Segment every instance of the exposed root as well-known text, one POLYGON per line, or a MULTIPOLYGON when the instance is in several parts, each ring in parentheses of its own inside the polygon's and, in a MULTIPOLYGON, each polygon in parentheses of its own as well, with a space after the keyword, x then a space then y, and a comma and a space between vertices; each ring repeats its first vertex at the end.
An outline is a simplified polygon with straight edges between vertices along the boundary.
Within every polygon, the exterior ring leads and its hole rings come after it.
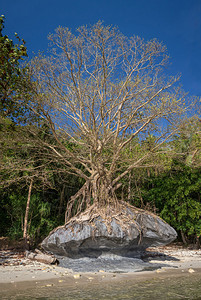
POLYGON ((104 224, 106 225, 108 232, 111 232, 111 223, 113 219, 119 224, 123 230, 128 231, 129 225, 132 223, 134 223, 140 235, 139 244, 141 243, 142 237, 142 228, 140 228, 139 224, 136 220, 137 216, 141 215, 146 215, 148 214, 153 216, 155 220, 156 224, 158 224, 157 218, 161 218, 152 213, 139 208, 137 208, 127 203, 127 202, 122 201, 117 203, 119 205, 108 205, 104 207, 99 206, 95 203, 89 207, 83 212, 76 215, 66 222, 65 225, 56 228, 50 232, 49 236, 57 230, 69 224, 82 224, 85 222, 89 222, 92 227, 96 230, 96 225, 94 221, 100 218, 104 220, 104 224))
POLYGON ((83 212, 79 213, 66 222, 65 225, 58 227, 51 231, 48 237, 53 233, 60 228, 63 228, 71 224, 72 231, 74 227, 73 224, 78 224, 83 225, 84 222, 88 222, 93 227, 93 231, 92 236, 93 234, 95 238, 95 233, 97 229, 97 225, 96 223, 97 219, 102 219, 106 227, 109 234, 112 232, 112 228, 111 223, 114 219, 120 226, 124 232, 129 233, 130 224, 134 224, 139 233, 139 239, 138 244, 140 244, 142 240, 143 236, 143 229, 140 225, 139 219, 138 222, 136 221, 137 217, 145 215, 151 215, 155 220, 157 226, 159 217, 152 213, 139 208, 137 208, 124 201, 121 201, 114 205, 113 204, 102 206, 96 204, 98 203, 94 203, 83 212))
MULTIPOLYGON (((91 207, 97 207, 99 211, 100 209, 101 211, 103 207, 111 207, 114 209, 118 210, 119 205, 119 201, 117 199, 115 192, 115 190, 118 186, 113 187, 109 185, 105 185, 104 182, 101 182, 99 177, 98 179, 91 181, 87 181, 82 187, 75 195, 71 197, 70 201, 67 204, 65 215, 65 223, 67 223, 72 217, 77 216, 82 212, 86 210, 86 211, 91 210, 91 207)), ((108 215, 106 212, 106 216, 108 217, 108 215)))
POLYGON ((127 231, 131 222, 135 224, 136 227, 140 234, 140 241, 141 239, 141 229, 138 224, 135 220, 138 214, 144 214, 148 213, 146 212, 141 209, 136 208, 124 202, 119 202, 118 205, 112 205, 103 207, 99 207, 95 204, 94 204, 83 212, 75 216, 68 221, 65 225, 65 226, 69 224, 70 223, 82 224, 84 222, 89 222, 92 226, 96 227, 93 221, 98 219, 96 218, 100 218, 104 220, 104 224, 106 225, 108 233, 109 232, 111 232, 111 224, 112 220, 115 220, 120 225, 123 230, 127 231), (127 209, 129 208, 130 212, 127 209))

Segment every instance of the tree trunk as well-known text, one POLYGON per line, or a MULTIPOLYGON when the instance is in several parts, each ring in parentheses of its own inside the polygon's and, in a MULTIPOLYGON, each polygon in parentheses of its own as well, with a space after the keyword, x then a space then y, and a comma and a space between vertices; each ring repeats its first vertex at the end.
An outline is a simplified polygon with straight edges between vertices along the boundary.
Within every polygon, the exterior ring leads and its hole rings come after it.
POLYGON ((92 192, 93 201, 97 203, 98 206, 103 207, 110 205, 116 205, 117 201, 116 195, 115 193, 115 189, 110 182, 107 177, 101 176, 102 177, 98 177, 97 179, 93 181, 92 192))
POLYGON ((75 215, 80 213, 84 209, 94 204, 98 207, 102 208, 108 206, 112 206, 115 208, 119 207, 118 206, 118 201, 115 192, 115 190, 121 185, 117 184, 113 187, 112 185, 107 177, 98 175, 96 176, 91 180, 86 182, 85 183, 82 187, 75 195, 71 197, 70 201, 67 204, 65 216, 65 223, 68 222, 71 217, 75 215))
POLYGON ((65 189, 65 184, 63 184, 63 185, 60 196, 60 200, 58 212, 58 215, 60 218, 61 214, 64 201, 65 189))
POLYGON ((27 233, 28 229, 27 231, 28 227, 28 219, 30 204, 31 193, 33 184, 33 180, 32 178, 29 186, 28 196, 27 200, 26 209, 24 223, 24 229, 23 234, 24 244, 26 249, 29 248, 28 245, 27 233))
MULTIPOLYGON (((128 201, 130 204, 131 200, 131 184, 132 176, 132 172, 130 169, 129 174, 128 189, 128 201)), ((132 145, 130 142, 129 151, 130 149, 130 155, 132 152, 132 145)))
POLYGON ((196 242, 195 247, 197 250, 200 249, 200 237, 198 235, 196 238, 196 242))
POLYGON ((128 201, 130 204, 131 200, 131 185, 132 175, 130 170, 129 175, 128 188, 128 201))
POLYGON ((187 245, 187 242, 186 237, 183 231, 181 229, 181 234, 182 240, 185 245, 187 245))

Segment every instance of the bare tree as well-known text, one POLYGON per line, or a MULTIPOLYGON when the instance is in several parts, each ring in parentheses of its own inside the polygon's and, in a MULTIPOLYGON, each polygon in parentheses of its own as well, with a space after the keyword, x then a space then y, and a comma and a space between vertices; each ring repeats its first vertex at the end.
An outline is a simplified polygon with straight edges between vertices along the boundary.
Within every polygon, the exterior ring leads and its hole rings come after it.
POLYGON ((29 186, 28 196, 26 205, 26 209, 24 221, 23 236, 24 241, 25 243, 25 247, 28 248, 28 242, 27 244, 28 240, 27 234, 28 228, 28 222, 29 210, 30 206, 31 194, 33 183, 33 179, 32 179, 29 186))
POLYGON ((69 172, 83 178, 85 182, 81 189, 68 202, 66 219, 71 216, 73 205, 77 206, 77 212, 93 204, 97 207, 102 207, 110 205, 118 207, 118 200, 116 196, 116 190, 120 187, 122 178, 135 168, 145 167, 152 157, 161 149, 161 145, 171 137, 176 132, 180 114, 184 107, 184 96, 179 89, 172 87, 179 77, 164 78, 161 72, 168 60, 165 46, 156 40, 146 41, 138 37, 127 38, 112 26, 105 26, 100 22, 90 27, 80 27, 75 36, 69 29, 60 27, 49 38, 52 45, 52 54, 48 57, 38 57, 33 60, 30 66, 30 73, 33 77, 32 86, 34 93, 34 99, 30 105, 31 109, 41 117, 49 126, 54 137, 54 143, 41 141, 40 147, 51 150, 51 158, 57 160, 69 172), (125 151, 133 140, 138 138, 138 145, 148 134, 154 134, 156 138, 149 151, 143 152, 131 147, 134 155, 126 157, 125 151))

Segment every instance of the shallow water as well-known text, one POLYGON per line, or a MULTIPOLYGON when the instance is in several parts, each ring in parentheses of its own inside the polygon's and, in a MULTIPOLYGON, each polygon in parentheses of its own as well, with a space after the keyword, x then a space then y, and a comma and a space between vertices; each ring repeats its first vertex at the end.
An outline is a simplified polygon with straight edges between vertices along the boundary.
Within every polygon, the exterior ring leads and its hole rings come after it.
POLYGON ((116 299, 122 300, 127 299, 133 299, 137 300, 150 299, 155 300, 160 299, 194 299, 201 299, 201 272, 196 272, 192 274, 186 273, 182 275, 165 276, 153 277, 155 276, 146 279, 136 280, 135 279, 121 280, 117 282, 112 281, 105 282, 87 283, 83 284, 75 283, 71 286, 64 283, 60 284, 55 281, 52 286, 47 284, 45 285, 41 282, 37 284, 37 287, 29 287, 25 282, 23 288, 18 288, 17 286, 1 293, 0 299, 24 300, 33 299, 38 299, 42 300, 49 299, 74 300, 78 299, 85 300, 98 300, 103 299, 107 300, 116 299))

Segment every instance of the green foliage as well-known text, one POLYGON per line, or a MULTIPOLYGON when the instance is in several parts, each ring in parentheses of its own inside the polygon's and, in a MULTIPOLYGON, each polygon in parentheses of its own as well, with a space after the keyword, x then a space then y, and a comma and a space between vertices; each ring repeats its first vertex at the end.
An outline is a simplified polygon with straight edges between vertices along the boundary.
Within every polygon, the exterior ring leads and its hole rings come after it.
POLYGON ((158 176, 152 177, 148 180, 144 186, 144 196, 145 202, 148 202, 155 206, 161 217, 171 225, 179 232, 185 235, 189 241, 194 242, 197 237, 201 237, 201 176, 200 178, 201 169, 199 168, 193 169, 181 163, 175 162, 170 171, 164 173, 158 176))
MULTIPOLYGON (((71 175, 67 176, 63 176, 61 173, 55 176, 52 172, 52 188, 42 185, 40 181, 35 179, 31 195, 28 223, 28 234, 29 240, 32 246, 42 241, 42 239, 48 235, 51 230, 60 225, 64 224, 66 205, 71 196, 75 194, 83 183, 84 182, 79 182, 78 178, 71 175)), ((20 239, 23 235, 23 228, 28 192, 28 186, 25 181, 20 181, 20 175, 23 176, 23 172, 19 173, 11 172, 10 177, 17 176, 19 181, 12 184, 8 187, 0 189, 0 236, 7 236, 13 239, 20 239)))
POLYGON ((14 44, 13 40, 6 35, 2 33, 4 26, 4 16, 1 16, 0 19, 0 101, 0 117, 4 118, 8 117, 14 121, 19 117, 21 122, 25 113, 25 107, 23 104, 24 100, 20 100, 20 106, 15 100, 20 98, 21 91, 21 87, 24 81, 24 76, 26 73, 26 67, 22 68, 20 65, 20 61, 22 61, 27 55, 27 50, 25 46, 25 41, 18 36, 15 32, 15 36, 19 43, 14 44))
MULTIPOLYGON (((38 83, 27 80, 27 68, 21 66, 21 62, 28 55, 24 40, 19 38, 16 33, 17 44, 2 33, 4 26, 4 16, 0 16, 0 154, 0 235, 7 235, 14 239, 22 238, 28 191, 28 182, 33 178, 33 187, 31 195, 28 223, 28 230, 29 240, 34 244, 41 241, 53 228, 64 223, 66 206, 71 196, 79 190, 86 180, 68 174, 71 170, 68 164, 63 164, 64 159, 54 154, 60 149, 61 155, 67 148, 68 154, 75 153, 85 154, 85 148, 69 140, 69 136, 60 140, 63 147, 59 148, 53 133, 55 129, 28 111, 26 105, 31 97, 31 86, 38 83), (28 124, 27 119, 29 115, 34 122, 28 124), (50 148, 55 149, 52 156, 50 148), (7 186, 2 183, 9 182, 7 186)), ((200 164, 201 158, 200 119, 191 118, 188 125, 185 123, 179 135, 170 143, 166 143, 155 152, 158 138, 150 133, 145 139, 135 137, 121 152, 114 177, 119 175, 123 172, 134 162, 140 159, 151 151, 152 155, 144 158, 140 169, 137 165, 121 181, 122 186, 117 193, 118 198, 127 199, 134 205, 145 208, 150 207, 155 208, 162 218, 192 241, 201 236, 201 171, 200 164), (171 154, 176 158, 173 162, 171 154)), ((110 165, 114 151, 112 141, 107 147, 102 149, 101 160, 105 160, 106 164, 110 165)), ((75 167, 88 175, 86 170, 80 163, 80 154, 75 167)), ((72 213, 76 214, 79 203, 76 199, 72 213)), ((38 97, 42 99, 50 96, 39 92, 38 97)), ((95 147, 94 161, 99 155, 95 147)), ((55 131, 59 139, 63 134, 55 131)), ((156 127, 153 123, 152 133, 156 127)), ((142 117, 138 116, 140 123, 142 117)))
POLYGON ((183 154, 181 159, 180 157, 180 161, 182 160, 184 164, 185 164, 190 167, 194 167, 199 166, 201 165, 201 121, 199 116, 194 116, 183 122, 179 135, 175 137, 175 138, 172 144, 174 148, 175 152, 178 152, 183 154))
MULTIPOLYGON (((2 226, 1 227, 0 235, 6 235, 13 239, 17 239, 22 238, 23 234, 24 217, 28 192, 25 188, 23 191, 14 191, 14 187, 7 193, 3 192, 1 195, 1 210, 0 210, 2 226)), ((40 193, 34 192, 31 198, 28 227, 29 235, 30 240, 34 243, 44 236, 57 225, 56 215, 53 212, 53 204, 41 199, 42 198, 40 193)))

